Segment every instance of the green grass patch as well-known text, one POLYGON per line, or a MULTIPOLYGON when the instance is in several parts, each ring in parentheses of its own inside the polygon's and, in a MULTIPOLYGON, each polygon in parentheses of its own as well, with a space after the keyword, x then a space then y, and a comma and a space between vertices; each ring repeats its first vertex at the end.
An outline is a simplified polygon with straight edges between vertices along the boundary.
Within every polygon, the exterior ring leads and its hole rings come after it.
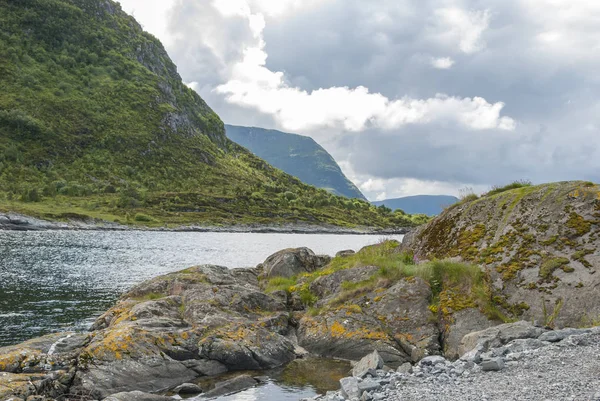
POLYGON ((528 180, 516 180, 518 181, 513 181, 512 183, 502 186, 493 186, 491 190, 487 192, 484 196, 491 196, 497 194, 515 189, 517 189, 526 187, 530 187, 532 186, 532 182, 528 180))

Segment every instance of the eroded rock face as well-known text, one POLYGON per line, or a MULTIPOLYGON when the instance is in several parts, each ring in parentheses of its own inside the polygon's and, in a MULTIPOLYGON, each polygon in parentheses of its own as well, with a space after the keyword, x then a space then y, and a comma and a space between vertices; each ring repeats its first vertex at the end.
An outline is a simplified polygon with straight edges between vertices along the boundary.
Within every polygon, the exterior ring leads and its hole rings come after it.
POLYGON ((429 223, 406 236, 402 248, 413 252, 418 259, 433 259, 456 258, 477 264, 490 273, 498 304, 507 316, 559 327, 578 326, 600 316, 600 294, 597 290, 600 282, 600 186, 586 182, 561 182, 512 190, 453 206, 429 223))
POLYGON ((324 255, 315 255, 313 251, 307 248, 298 248, 294 249, 284 249, 268 257, 262 265, 264 278, 283 277, 292 277, 300 274, 313 272, 329 263, 331 257, 324 255))
POLYGON ((398 366, 404 362, 419 360, 422 356, 439 352, 441 347, 438 341, 439 334, 435 318, 429 308, 431 293, 429 285, 420 278, 410 278, 388 283, 384 280, 379 284, 358 289, 354 292, 340 293, 342 282, 361 282, 370 277, 377 269, 373 267, 361 267, 344 270, 315 280, 310 287, 324 297, 318 301, 319 313, 315 316, 306 313, 299 322, 298 337, 301 346, 318 355, 359 360, 376 349, 387 365, 398 366))

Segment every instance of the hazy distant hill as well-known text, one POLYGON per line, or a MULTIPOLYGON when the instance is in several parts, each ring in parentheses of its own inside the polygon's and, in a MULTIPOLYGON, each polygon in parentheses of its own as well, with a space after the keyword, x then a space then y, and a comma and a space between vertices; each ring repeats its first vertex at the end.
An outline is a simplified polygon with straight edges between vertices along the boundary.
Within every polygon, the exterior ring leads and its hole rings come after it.
POLYGON ((393 210, 400 209, 409 214, 416 214, 437 215, 441 213, 444 207, 451 205, 457 202, 459 199, 453 196, 439 195, 418 195, 393 199, 389 199, 381 201, 372 202, 375 206, 385 205, 393 210))
POLYGON ((232 140, 245 147, 262 159, 285 172, 298 178, 305 183, 326 189, 332 193, 350 198, 366 199, 356 186, 347 178, 331 155, 310 137, 273 130, 251 127, 246 127, 226 125, 226 134, 232 140))

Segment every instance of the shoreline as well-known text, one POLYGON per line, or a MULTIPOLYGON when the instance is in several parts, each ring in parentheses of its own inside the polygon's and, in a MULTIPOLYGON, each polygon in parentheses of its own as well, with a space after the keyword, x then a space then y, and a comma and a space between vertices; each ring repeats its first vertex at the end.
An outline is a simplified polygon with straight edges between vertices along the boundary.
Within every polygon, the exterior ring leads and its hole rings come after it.
POLYGON ((54 230, 75 231, 138 231, 173 232, 203 232, 226 233, 246 233, 297 234, 322 234, 345 235, 403 235, 409 233, 412 228, 401 227, 396 229, 383 229, 368 227, 351 228, 326 225, 294 224, 272 225, 263 225, 259 226, 249 225, 215 226, 197 226, 193 225, 174 227, 146 227, 130 226, 104 221, 81 221, 75 220, 67 222, 50 221, 15 213, 0 213, 0 231, 50 231, 54 230))

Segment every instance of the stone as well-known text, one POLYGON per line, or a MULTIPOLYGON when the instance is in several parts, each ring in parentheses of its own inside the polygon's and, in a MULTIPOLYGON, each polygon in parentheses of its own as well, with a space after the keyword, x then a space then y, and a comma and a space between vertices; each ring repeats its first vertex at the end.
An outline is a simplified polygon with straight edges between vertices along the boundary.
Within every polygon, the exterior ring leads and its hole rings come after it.
POLYGON ((430 366, 434 366, 440 364, 445 364, 448 362, 447 361, 444 357, 436 355, 431 355, 433 356, 428 356, 422 359, 419 363, 421 365, 430 366))
POLYGON ((539 341, 557 342, 561 341, 567 337, 573 335, 579 335, 589 333, 592 331, 589 329, 583 329, 565 328, 567 329, 548 331, 541 334, 538 338, 539 341))
POLYGON ((255 379, 248 375, 241 375, 232 379, 222 382, 216 384, 215 388, 203 394, 203 397, 208 398, 218 397, 235 393, 254 387, 258 383, 255 379))
POLYGON ((408 374, 412 373, 412 366, 411 364, 407 362, 398 367, 397 372, 398 373, 404 374, 408 374))
POLYGON ((348 249, 350 250, 344 250, 337 252, 335 256, 338 257, 346 257, 354 255, 356 253, 354 250, 348 249))
POLYGON ((371 380, 365 380, 363 381, 358 383, 358 387, 361 394, 361 395, 365 392, 371 392, 379 390, 381 388, 381 384, 375 381, 371 380))
POLYGON ((372 369, 376 370, 381 368, 385 365, 383 360, 377 351, 373 351, 373 352, 364 357, 358 362, 355 365, 352 370, 352 374, 353 376, 362 378, 366 376, 370 372, 368 371, 372 369))
POLYGON ((177 394, 198 394, 202 393, 202 389, 197 385, 192 383, 184 383, 174 388, 173 392, 177 394))
POLYGON ((135 391, 131 392, 122 392, 114 394, 108 397, 103 399, 103 401, 172 401, 171 397, 162 396, 158 395, 145 393, 140 391, 135 391))
POLYGON ((479 347, 483 353, 492 348, 499 347, 509 342, 517 339, 538 338, 545 330, 539 327, 535 327, 531 323, 524 321, 519 322, 503 324, 465 335, 461 341, 459 349, 459 353, 461 357, 468 352, 473 350, 479 347))
POLYGON ((461 341, 465 335, 473 332, 478 331, 497 325, 497 322, 491 321, 477 308, 468 308, 459 311, 452 314, 452 317, 446 326, 447 328, 443 334, 444 340, 444 356, 448 359, 454 360, 459 358, 461 341))
POLYGON ((260 265, 263 271, 262 276, 266 278, 281 277, 291 277, 296 276, 302 273, 308 273, 313 272, 329 263, 331 257, 324 255, 315 255, 313 251, 304 247, 303 248, 287 249, 281 250, 270 256, 260 265))
POLYGON ((228 371, 227 367, 218 361, 203 359, 198 360, 194 359, 190 360, 187 360, 180 362, 189 369, 191 369, 201 376, 215 376, 219 375, 228 371))
POLYGON ((346 399, 359 398, 361 394, 361 392, 358 386, 358 379, 355 377, 348 377, 340 379, 341 392, 342 396, 346 398, 346 399))
POLYGON ((481 367, 482 371, 499 371, 505 368, 504 363, 504 362, 502 358, 494 358, 486 360, 485 360, 481 362, 481 367))

